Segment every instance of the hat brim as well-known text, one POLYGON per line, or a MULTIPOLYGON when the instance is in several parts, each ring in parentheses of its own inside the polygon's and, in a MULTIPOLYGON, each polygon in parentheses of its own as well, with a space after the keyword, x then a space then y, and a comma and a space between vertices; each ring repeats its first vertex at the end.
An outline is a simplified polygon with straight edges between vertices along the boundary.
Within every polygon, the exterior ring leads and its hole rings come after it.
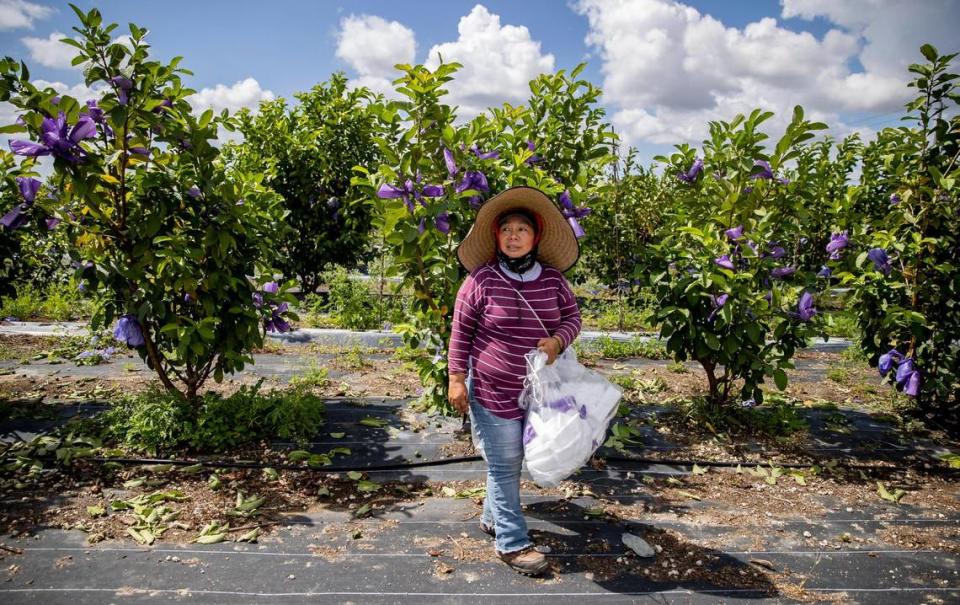
POLYGON ((526 209, 539 215, 543 222, 543 229, 538 246, 538 260, 564 272, 574 265, 579 257, 579 244, 571 226, 554 203, 541 190, 531 187, 521 186, 508 189, 488 200, 480 207, 473 225, 457 250, 458 259, 467 270, 471 271, 495 258, 497 244, 493 235, 493 224, 503 212, 518 208, 526 209))

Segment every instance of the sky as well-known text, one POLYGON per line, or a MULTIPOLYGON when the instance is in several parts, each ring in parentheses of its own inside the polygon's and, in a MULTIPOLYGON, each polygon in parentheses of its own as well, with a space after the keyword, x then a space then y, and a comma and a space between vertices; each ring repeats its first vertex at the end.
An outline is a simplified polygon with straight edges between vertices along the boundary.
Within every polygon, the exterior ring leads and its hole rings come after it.
MULTIPOLYGON (((396 63, 438 64, 439 58, 464 64, 450 88, 448 103, 459 107, 458 116, 467 120, 491 105, 523 103, 529 96, 528 82, 539 74, 587 63, 583 76, 602 89, 606 116, 627 145, 638 147, 642 161, 684 142, 696 146, 707 136, 709 120, 728 120, 759 107, 776 113, 766 129, 775 139, 789 120, 793 105, 804 105, 807 116, 830 124, 829 134, 839 138, 858 131, 867 139, 880 127, 895 125, 909 96, 907 65, 922 60, 918 47, 930 42, 942 53, 960 51, 960 0, 524 0, 446 1, 432 0, 190 0, 77 0, 80 9, 99 8, 106 22, 119 22, 118 35, 132 22, 147 29, 153 58, 164 60, 183 55, 183 66, 195 72, 185 83, 198 91, 191 101, 197 109, 255 107, 262 100, 291 97, 343 70, 352 82, 391 95, 396 63)), ((70 66, 73 50, 58 39, 70 35, 78 20, 66 2, 47 0, 0 0, 0 54, 25 61, 34 79, 83 100, 96 94, 84 85, 82 70, 70 66)), ((0 104, 0 124, 10 123, 17 117, 8 104, 0 104)))

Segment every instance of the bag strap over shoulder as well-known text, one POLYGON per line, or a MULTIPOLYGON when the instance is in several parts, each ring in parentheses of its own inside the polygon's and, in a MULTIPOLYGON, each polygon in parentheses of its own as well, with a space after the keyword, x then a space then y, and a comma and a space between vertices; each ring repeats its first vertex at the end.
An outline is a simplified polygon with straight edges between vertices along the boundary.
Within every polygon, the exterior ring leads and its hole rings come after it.
POLYGON ((519 297, 526 305, 530 310, 548 337, 551 337, 551 335, 536 312, 530 304, 517 289, 494 268, 493 274, 515 291, 519 297))

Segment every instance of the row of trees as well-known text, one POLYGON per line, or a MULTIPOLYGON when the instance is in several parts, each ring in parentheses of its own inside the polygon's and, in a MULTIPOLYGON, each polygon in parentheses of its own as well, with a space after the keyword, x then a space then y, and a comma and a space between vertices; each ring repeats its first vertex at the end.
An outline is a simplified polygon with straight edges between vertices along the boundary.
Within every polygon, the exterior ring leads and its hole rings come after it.
POLYGON ((241 369, 267 329, 289 330, 293 285, 313 291, 325 263, 352 266, 384 253, 414 299, 402 331, 409 346, 428 349, 420 367, 427 407, 445 407, 446 343, 455 292, 463 276, 454 254, 478 207, 493 192, 515 185, 535 185, 553 198, 582 239, 583 259, 572 278, 597 277, 629 301, 654 300, 661 332, 676 359, 696 359, 708 373, 710 402, 719 407, 741 399, 761 402, 766 378, 783 388, 793 355, 812 336, 823 334, 825 298, 831 287, 846 286, 871 360, 933 416, 949 420, 960 402, 956 250, 958 121, 951 59, 924 45, 925 64, 912 66, 917 97, 907 108, 908 125, 883 130, 873 141, 816 137, 827 126, 807 120, 798 106, 788 127, 774 143, 761 128, 771 114, 761 111, 710 124, 710 137, 699 150, 682 144, 655 169, 637 166, 632 151, 619 158, 616 137, 598 104, 602 92, 574 71, 541 75, 530 83, 531 97, 523 106, 503 105, 464 122, 445 101, 446 89, 460 65, 398 66, 397 102, 349 86, 340 74, 300 95, 292 108, 283 99, 262 104, 257 113, 195 115, 186 99, 193 92, 181 86, 179 58, 165 65, 149 59, 144 30, 132 24, 129 44, 115 43, 97 11, 78 11, 77 60, 101 98, 85 103, 32 86, 25 66, 9 58, 0 62, 0 96, 20 109, 21 119, 2 130, 15 136, 10 153, 2 152, 4 218, 0 249, 6 256, 7 285, 16 280, 23 237, 56 238, 71 257, 76 278, 104 302, 94 324, 117 324, 117 333, 147 359, 166 387, 194 400, 206 379, 241 369), (54 174, 42 184, 34 168, 37 156, 54 156, 54 174), (219 148, 212 144, 220 130, 239 130, 244 140, 219 148))

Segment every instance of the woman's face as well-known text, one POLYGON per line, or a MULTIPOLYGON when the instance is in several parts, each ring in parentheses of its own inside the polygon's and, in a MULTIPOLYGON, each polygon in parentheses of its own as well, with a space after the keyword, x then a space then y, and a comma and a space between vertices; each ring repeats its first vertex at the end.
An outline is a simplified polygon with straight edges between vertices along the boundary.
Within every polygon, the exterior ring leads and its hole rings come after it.
POLYGON ((534 230, 527 221, 522 218, 515 216, 511 216, 500 227, 498 233, 498 241, 499 249, 507 256, 511 258, 518 258, 523 256, 531 251, 533 247, 535 238, 534 230))

